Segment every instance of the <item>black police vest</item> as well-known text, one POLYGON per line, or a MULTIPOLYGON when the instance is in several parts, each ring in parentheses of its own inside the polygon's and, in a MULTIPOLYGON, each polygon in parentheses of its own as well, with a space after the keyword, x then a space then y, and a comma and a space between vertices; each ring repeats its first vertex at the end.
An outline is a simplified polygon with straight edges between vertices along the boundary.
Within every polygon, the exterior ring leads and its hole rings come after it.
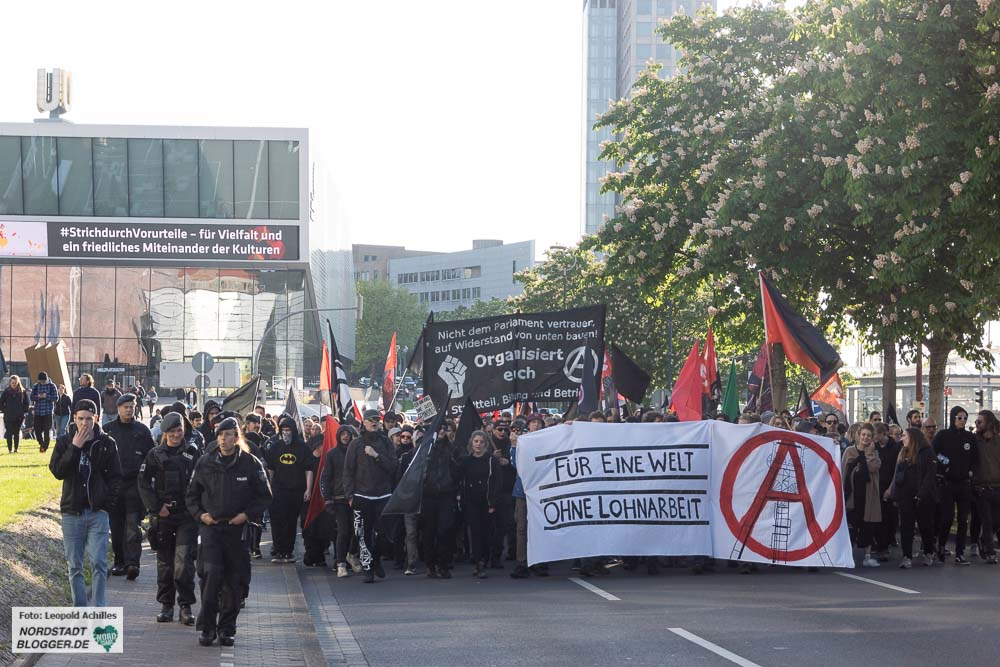
POLYGON ((197 456, 192 451, 197 449, 185 443, 179 453, 172 455, 167 451, 167 447, 157 447, 154 451, 154 455, 158 463, 158 473, 155 480, 156 490, 161 499, 166 502, 175 501, 183 503, 187 487, 197 460, 197 456))

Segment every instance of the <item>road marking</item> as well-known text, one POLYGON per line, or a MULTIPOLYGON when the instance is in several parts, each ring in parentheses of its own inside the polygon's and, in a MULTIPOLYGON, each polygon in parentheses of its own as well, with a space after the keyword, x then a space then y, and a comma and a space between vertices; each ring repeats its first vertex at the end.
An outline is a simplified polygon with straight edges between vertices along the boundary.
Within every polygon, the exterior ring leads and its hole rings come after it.
POLYGON ((681 628, 668 628, 668 630, 679 636, 708 650, 723 658, 743 667, 761 667, 758 664, 743 658, 719 646, 681 628))
POLYGON ((868 583, 907 594, 920 594, 920 592, 915 590, 905 588, 867 578, 844 572, 835 572, 835 574, 848 578, 868 583))
POLYGON ((578 577, 571 577, 568 579, 585 589, 590 591, 603 598, 610 601, 620 601, 621 598, 609 593, 598 587, 578 577))

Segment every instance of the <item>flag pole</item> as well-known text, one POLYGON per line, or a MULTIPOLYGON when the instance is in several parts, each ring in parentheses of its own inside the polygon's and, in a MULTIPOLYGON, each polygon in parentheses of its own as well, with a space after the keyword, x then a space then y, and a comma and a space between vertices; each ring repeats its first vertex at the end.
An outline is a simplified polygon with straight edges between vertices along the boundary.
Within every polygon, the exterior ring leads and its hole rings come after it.
MULTIPOLYGON (((767 364, 768 377, 772 392, 772 408, 776 414, 780 414, 780 410, 774 404, 774 391, 773 366, 771 362, 772 358, 773 348, 769 341, 767 325, 767 316, 765 302, 765 287, 763 270, 758 271, 760 285, 761 295, 762 314, 764 323, 765 333, 765 344, 767 348, 767 364)), ((760 397, 758 401, 758 410, 760 410, 764 392, 762 386, 760 390, 760 397)))

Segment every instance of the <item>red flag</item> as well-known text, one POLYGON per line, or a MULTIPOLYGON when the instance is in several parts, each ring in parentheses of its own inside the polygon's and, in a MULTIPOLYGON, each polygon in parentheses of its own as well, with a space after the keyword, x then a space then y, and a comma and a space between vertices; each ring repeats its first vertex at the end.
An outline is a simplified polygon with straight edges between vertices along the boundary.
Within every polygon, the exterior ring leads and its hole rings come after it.
POLYGON ((303 528, 308 527, 310 523, 324 511, 325 502, 321 493, 319 481, 322 475, 326 454, 337 445, 336 433, 339 427, 339 422, 328 414, 325 418, 325 427, 322 451, 313 480, 313 485, 303 528))
POLYGON ((812 394, 811 400, 818 403, 824 412, 833 412, 838 413, 841 423, 847 423, 844 398, 845 394, 839 373, 835 373, 812 394))
POLYGON ((321 354, 321 362, 319 382, 319 388, 318 386, 321 406, 324 402, 331 407, 331 413, 333 410, 330 392, 332 386, 331 377, 331 370, 329 354, 325 339, 322 343, 321 354))
POLYGON ((382 384, 383 409, 387 412, 392 409, 392 404, 395 393, 395 377, 397 364, 396 347, 396 332, 394 332, 391 340, 389 352, 386 361, 383 373, 382 384))
POLYGON ((766 339, 767 344, 782 344, 787 359, 817 375, 823 384, 843 363, 837 351, 826 341, 821 332, 793 309, 764 275, 763 271, 759 272, 766 339))
POLYGON ((700 373, 701 359, 700 361, 698 341, 695 341, 684 366, 681 370, 673 389, 671 409, 676 413, 680 421, 696 421, 702 419, 702 383, 700 373))
POLYGON ((701 357, 701 363, 702 393, 712 400, 717 401, 721 399, 721 384, 718 372, 718 362, 715 348, 714 335, 711 327, 709 327, 704 348, 701 357))

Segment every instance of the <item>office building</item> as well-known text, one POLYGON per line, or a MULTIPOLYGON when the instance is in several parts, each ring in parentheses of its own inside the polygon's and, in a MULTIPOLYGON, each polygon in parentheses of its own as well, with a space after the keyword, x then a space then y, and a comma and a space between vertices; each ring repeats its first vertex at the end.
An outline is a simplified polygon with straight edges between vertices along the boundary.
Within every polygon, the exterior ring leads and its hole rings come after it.
POLYGON ((655 31, 660 20, 674 15, 682 9, 691 16, 703 6, 716 7, 716 0, 584 0, 584 72, 585 88, 584 111, 582 231, 584 235, 595 233, 604 219, 614 217, 616 200, 613 193, 601 194, 600 178, 615 166, 598 159, 601 142, 614 138, 609 129, 593 130, 597 116, 607 110, 609 100, 628 96, 640 74, 651 60, 661 64, 660 77, 671 77, 676 73, 679 54, 672 45, 665 44, 655 31))
MULTIPOLYGON (((101 382, 106 376, 158 386, 161 363, 190 361, 197 352, 208 352, 217 361, 238 361, 244 380, 256 369, 269 384, 281 386, 290 378, 307 383, 318 377, 319 349, 326 330, 314 308, 354 306, 353 290, 336 290, 336 283, 353 285, 350 253, 310 255, 308 131, 304 129, 81 125, 56 120, 31 123, 0 123, 0 343, 11 373, 25 374, 25 347, 62 341, 72 377, 88 371, 101 382), (317 272, 310 265, 311 256, 317 260, 317 272)), ((341 353, 353 357, 353 310, 323 314, 337 324, 341 353)))
POLYGON ((409 250, 402 246, 362 244, 353 244, 352 249, 353 261, 355 269, 355 280, 362 281, 387 280, 389 276, 389 261, 393 259, 428 255, 436 253, 429 251, 423 251, 409 250))
POLYGON ((413 293, 432 310, 443 311, 452 310, 461 306, 470 306, 477 301, 488 301, 494 298, 505 298, 520 294, 523 288, 514 277, 516 273, 535 266, 534 241, 506 244, 498 240, 475 240, 471 250, 446 253, 435 253, 389 260, 388 269, 390 282, 413 293))

